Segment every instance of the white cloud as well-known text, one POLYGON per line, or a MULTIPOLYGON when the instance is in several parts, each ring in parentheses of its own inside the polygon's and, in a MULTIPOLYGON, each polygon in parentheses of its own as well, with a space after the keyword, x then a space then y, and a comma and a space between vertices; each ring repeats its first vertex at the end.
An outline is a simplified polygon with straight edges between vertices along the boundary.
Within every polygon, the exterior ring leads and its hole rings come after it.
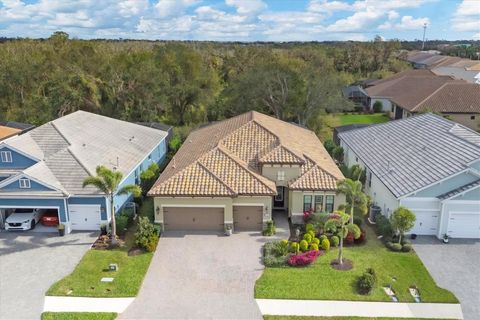
POLYGON ((308 9, 309 11, 314 12, 318 12, 332 14, 333 12, 340 11, 349 11, 354 10, 353 6, 347 3, 339 1, 319 0, 312 0, 309 4, 308 9))
POLYGON ((197 0, 159 0, 155 7, 157 13, 160 18, 165 18, 170 17, 181 14, 189 7, 197 3, 197 0))
POLYGON ((472 36, 473 41, 474 40, 480 40, 480 32, 475 34, 472 36))
POLYGON ((239 15, 246 15, 248 16, 256 14, 262 11, 267 8, 267 5, 261 0, 225 0, 225 3, 230 6, 236 7, 236 10, 239 15))
POLYGON ((377 21, 384 16, 383 12, 375 10, 368 9, 364 11, 357 12, 351 16, 347 17, 348 18, 338 20, 334 23, 326 28, 327 30, 333 32, 347 32, 358 31, 365 28, 369 27, 372 23, 377 21))
POLYGON ((388 12, 388 19, 390 20, 394 20, 398 18, 400 16, 399 13, 393 10, 392 10, 388 12))
POLYGON ((451 21, 454 30, 458 31, 473 32, 478 32, 480 29, 480 2, 476 0, 463 0, 463 2, 459 4, 455 12, 451 21))

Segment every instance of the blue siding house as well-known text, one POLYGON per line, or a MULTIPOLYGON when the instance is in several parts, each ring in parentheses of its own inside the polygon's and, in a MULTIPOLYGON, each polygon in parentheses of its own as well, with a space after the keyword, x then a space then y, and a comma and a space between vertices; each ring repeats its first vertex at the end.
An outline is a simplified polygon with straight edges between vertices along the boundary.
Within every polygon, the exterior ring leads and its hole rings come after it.
MULTIPOLYGON (((119 186, 139 183, 140 173, 148 168, 153 162, 159 164, 164 161, 167 150, 166 142, 167 132, 82 111, 78 111, 47 123, 24 134, 0 142, 0 221, 12 210, 18 208, 40 208, 56 210, 60 220, 66 227, 67 232, 74 230, 98 230, 101 224, 107 224, 110 220, 110 205, 105 194, 90 186, 82 188, 83 179, 91 175, 95 175, 96 167, 102 165, 121 172, 124 178, 119 186)), ((114 207, 118 210, 133 199, 131 195, 114 196, 114 207)))

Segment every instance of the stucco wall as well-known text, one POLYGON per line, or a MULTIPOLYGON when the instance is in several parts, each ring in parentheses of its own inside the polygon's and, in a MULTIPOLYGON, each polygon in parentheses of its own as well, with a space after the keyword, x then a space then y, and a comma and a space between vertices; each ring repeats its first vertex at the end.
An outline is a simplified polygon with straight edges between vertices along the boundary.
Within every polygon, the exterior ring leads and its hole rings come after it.
POLYGON ((459 123, 472 129, 476 131, 480 131, 480 114, 470 113, 472 114, 461 114, 443 113, 443 115, 448 115, 448 118, 455 122, 459 123), (475 117, 472 120, 471 117, 475 117))
POLYGON ((286 186, 290 180, 291 180, 300 176, 301 172, 300 167, 298 166, 278 166, 264 165, 262 168, 262 175, 268 178, 273 181, 275 181, 277 186, 286 186), (283 180, 277 180, 278 175, 277 175, 279 171, 284 171, 285 173, 285 179, 283 180))
POLYGON ((248 197, 226 198, 179 198, 181 197, 171 198, 154 197, 155 223, 163 223, 163 206, 188 206, 193 207, 197 206, 210 207, 224 207, 224 219, 225 223, 233 223, 233 206, 236 204, 244 205, 248 204, 255 205, 264 205, 264 212, 263 219, 264 223, 272 219, 271 217, 272 203, 272 197, 264 196, 266 197, 248 197))
POLYGON ((296 215, 303 215, 303 203, 304 195, 311 195, 313 196, 318 195, 322 195, 324 202, 324 209, 325 207, 325 196, 330 195, 334 196, 334 210, 338 209, 338 205, 345 204, 345 196, 340 194, 337 196, 335 192, 329 191, 293 191, 289 190, 289 216, 296 215))
POLYGON ((385 112, 391 112, 392 106, 392 104, 390 100, 385 98, 371 98, 370 103, 370 110, 373 110, 373 107, 376 101, 380 101, 382 104, 382 111, 385 112))

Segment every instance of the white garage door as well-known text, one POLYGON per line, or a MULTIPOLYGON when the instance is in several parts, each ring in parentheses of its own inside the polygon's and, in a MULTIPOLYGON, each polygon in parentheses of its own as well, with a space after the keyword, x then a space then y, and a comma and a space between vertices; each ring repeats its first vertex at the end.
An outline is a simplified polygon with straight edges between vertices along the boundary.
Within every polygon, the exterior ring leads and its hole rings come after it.
POLYGON ((72 227, 72 230, 99 230, 101 223, 101 214, 99 205, 69 205, 69 215, 72 227))
POLYGON ((448 226, 448 235, 453 238, 480 238, 480 214, 475 212, 450 212, 450 216, 448 226))
POLYGON ((410 210, 416 214, 416 220, 414 228, 409 232, 421 235, 436 235, 438 229, 439 217, 440 215, 438 211, 425 210, 417 209, 412 209, 410 210))

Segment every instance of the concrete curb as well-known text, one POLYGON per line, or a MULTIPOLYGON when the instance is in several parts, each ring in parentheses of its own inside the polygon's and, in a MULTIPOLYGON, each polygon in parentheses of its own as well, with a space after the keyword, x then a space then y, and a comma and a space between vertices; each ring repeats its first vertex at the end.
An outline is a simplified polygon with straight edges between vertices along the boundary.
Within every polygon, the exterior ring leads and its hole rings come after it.
POLYGON ((99 298, 77 297, 69 297, 45 296, 43 312, 110 312, 121 313, 133 302, 135 298, 99 298))
POLYGON ((342 301, 314 300, 259 299, 255 299, 258 305, 262 315, 308 316, 347 316, 370 317, 419 318, 463 319, 461 304, 428 303, 404 303, 382 302, 342 301))

